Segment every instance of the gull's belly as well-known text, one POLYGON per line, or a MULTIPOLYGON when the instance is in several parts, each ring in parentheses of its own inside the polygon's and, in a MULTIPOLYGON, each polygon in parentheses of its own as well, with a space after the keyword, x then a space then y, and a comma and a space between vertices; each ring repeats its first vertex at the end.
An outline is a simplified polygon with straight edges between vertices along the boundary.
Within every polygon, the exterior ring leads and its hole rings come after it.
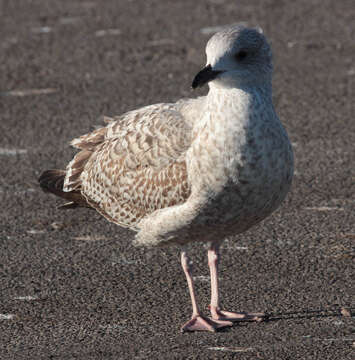
POLYGON ((292 179, 291 172, 284 168, 284 171, 265 173, 260 173, 255 176, 248 179, 244 179, 243 182, 229 182, 217 196, 209 205, 209 212, 213 219, 217 220, 217 223, 226 224, 243 224, 249 227, 265 218, 269 215, 281 204, 290 188, 292 179), (212 215, 210 212, 212 209, 212 215), (216 212, 219 214, 214 214, 216 212))
MULTIPOLYGON (((286 133, 282 129, 262 143, 257 145, 240 147, 234 156, 224 156, 220 170, 221 183, 215 188, 219 189, 210 195, 204 208, 199 217, 202 222, 212 225, 230 226, 234 233, 244 231, 269 215, 281 204, 290 188, 293 174, 293 156, 291 147, 286 133)), ((218 174, 215 167, 213 173, 218 174)), ((228 154, 227 150, 224 154, 228 154)))

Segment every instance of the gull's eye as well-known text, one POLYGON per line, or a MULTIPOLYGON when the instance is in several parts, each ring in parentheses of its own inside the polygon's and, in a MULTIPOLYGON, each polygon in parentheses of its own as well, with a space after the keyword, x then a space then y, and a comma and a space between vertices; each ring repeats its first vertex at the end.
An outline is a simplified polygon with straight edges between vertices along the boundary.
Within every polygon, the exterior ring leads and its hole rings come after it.
POLYGON ((240 50, 235 56, 236 60, 239 61, 240 61, 246 58, 247 56, 247 52, 244 50, 240 50))

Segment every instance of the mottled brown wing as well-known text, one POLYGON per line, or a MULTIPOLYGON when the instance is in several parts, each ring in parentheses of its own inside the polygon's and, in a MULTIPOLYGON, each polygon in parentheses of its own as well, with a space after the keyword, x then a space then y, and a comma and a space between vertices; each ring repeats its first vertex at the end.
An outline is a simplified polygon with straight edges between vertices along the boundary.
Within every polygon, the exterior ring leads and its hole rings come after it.
POLYGON ((158 104, 130 112, 112 121, 104 128, 98 129, 71 142, 73 146, 82 149, 68 165, 66 178, 64 184, 64 191, 80 190, 90 204, 109 220, 123 226, 134 228, 137 223, 146 215, 158 209, 182 203, 190 196, 190 189, 187 179, 185 159, 185 154, 191 143, 191 127, 173 104, 158 104))

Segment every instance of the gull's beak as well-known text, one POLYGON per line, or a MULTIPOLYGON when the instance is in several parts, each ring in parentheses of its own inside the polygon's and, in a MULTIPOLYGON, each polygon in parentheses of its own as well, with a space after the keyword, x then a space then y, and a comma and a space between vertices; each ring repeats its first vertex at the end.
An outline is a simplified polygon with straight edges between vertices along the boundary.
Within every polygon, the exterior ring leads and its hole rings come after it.
POLYGON ((211 65, 208 65, 200 71, 195 77, 192 83, 192 88, 195 89, 198 87, 201 87, 210 81, 214 80, 219 74, 223 72, 224 71, 218 71, 212 70, 212 69, 211 65))

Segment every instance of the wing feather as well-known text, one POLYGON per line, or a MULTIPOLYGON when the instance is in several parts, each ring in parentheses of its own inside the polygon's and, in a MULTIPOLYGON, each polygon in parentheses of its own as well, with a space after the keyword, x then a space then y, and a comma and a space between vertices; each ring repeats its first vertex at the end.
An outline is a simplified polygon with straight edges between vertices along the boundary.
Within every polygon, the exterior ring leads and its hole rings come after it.
POLYGON ((176 104, 157 104, 140 109, 109 120, 107 126, 73 140, 71 144, 81 150, 67 166, 67 173, 64 183, 64 191, 80 190, 90 205, 94 207, 109 220, 121 225, 133 228, 146 215, 158 209, 182 203, 190 196, 190 187, 188 183, 185 159, 185 155, 191 143, 192 126, 182 114, 176 104))

